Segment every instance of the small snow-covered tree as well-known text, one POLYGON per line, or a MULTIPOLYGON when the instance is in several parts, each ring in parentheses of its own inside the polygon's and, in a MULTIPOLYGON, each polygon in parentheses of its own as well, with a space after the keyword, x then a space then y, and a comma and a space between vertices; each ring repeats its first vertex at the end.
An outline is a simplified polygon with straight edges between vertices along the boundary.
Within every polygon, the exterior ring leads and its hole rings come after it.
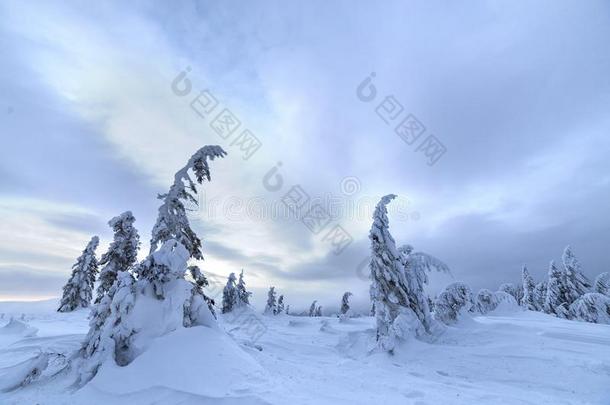
POLYGON ((266 305, 264 312, 264 314, 270 315, 274 315, 276 313, 277 309, 277 300, 276 296, 275 287, 271 286, 268 292, 268 297, 266 305))
POLYGON ((469 287, 465 284, 461 282, 455 282, 446 287, 444 291, 439 295, 435 304, 435 315, 436 319, 448 325, 456 323, 462 315, 468 312, 474 304, 473 296, 469 287))
POLYGON ((317 315, 315 315, 316 309, 316 305, 317 301, 315 300, 314 300, 311 305, 309 309, 309 313, 308 314, 309 317, 313 317, 317 315))
POLYGON ((567 304, 566 292, 564 282, 565 273, 557 268, 554 261, 550 261, 547 286, 547 292, 544 306, 545 312, 556 315, 563 318, 569 317, 569 307, 567 304))
POLYGON ((519 302, 518 294, 517 293, 517 289, 514 284, 510 283, 504 283, 499 286, 498 291, 501 291, 509 294, 514 297, 516 301, 519 302))
POLYGON ((599 274, 596 278, 594 284, 594 292, 602 294, 608 296, 610 296, 610 272, 606 272, 599 274))
POLYGON ((522 269, 522 280, 523 292, 522 305, 527 309, 532 311, 536 310, 536 305, 534 296, 534 292, 535 284, 525 264, 522 269))
POLYGON ((587 277, 582 272, 580 263, 572 251, 571 247, 567 246, 564 251, 562 257, 565 275, 564 279, 566 290, 566 301, 568 306, 570 305, 580 297, 589 291, 591 284, 587 277))
POLYGON ((350 309, 349 301, 349 297, 353 295, 351 292, 345 292, 343 295, 341 304, 340 313, 342 315, 347 315, 350 309))
POLYGON ((246 286, 244 279, 244 273, 243 268, 240 273, 240 274, 237 286, 238 298, 238 306, 245 306, 249 305, 249 299, 252 294, 251 292, 247 291, 246 286))
POLYGON ((196 303, 202 300, 206 303, 211 314, 216 318, 215 308, 214 310, 215 301, 204 293, 203 288, 208 286, 209 282, 198 266, 192 265, 187 268, 189 274, 193 280, 194 284, 191 290, 191 297, 189 302, 185 303, 184 314, 184 327, 190 327, 197 321, 191 318, 192 315, 196 314, 196 312, 189 311, 198 305, 196 303))
POLYGON ((63 293, 58 312, 69 312, 79 308, 85 308, 89 306, 92 298, 93 285, 98 269, 98 262, 95 255, 95 251, 99 243, 99 238, 94 235, 77 260, 77 261, 72 267, 72 275, 63 289, 63 293))
POLYGON ((323 316, 322 313, 322 306, 318 306, 315 311, 315 315, 313 316, 317 317, 321 317, 323 316))
POLYGON ((610 324, 610 297, 599 293, 585 293, 570 306, 571 317, 578 320, 595 323, 610 324))
POLYGON ((544 305, 546 297, 547 291, 547 282, 543 281, 535 285, 534 292, 534 301, 536 306, 536 310, 540 311, 544 311, 544 305))
POLYGON ((114 238, 107 252, 103 254, 99 263, 102 267, 99 275, 97 293, 96 303, 100 302, 102 298, 109 290, 116 279, 118 272, 126 271, 132 267, 137 261, 137 254, 139 247, 139 234, 132 224, 136 221, 133 215, 129 210, 120 215, 111 219, 108 223, 114 232, 114 238))
POLYGON ((478 312, 484 315, 496 309, 498 305, 498 300, 495 293, 487 289, 482 289, 477 293, 475 306, 471 309, 474 309, 478 312))
POLYGON ((230 312, 237 306, 238 302, 238 292, 236 284, 236 277, 234 273, 230 273, 226 284, 223 290, 222 313, 226 313, 230 312))
POLYGON ((89 331, 79 352, 80 358, 84 360, 83 364, 78 367, 79 375, 77 382, 77 386, 83 385, 95 376, 99 367, 107 358, 111 358, 120 366, 127 365, 136 355, 131 346, 131 338, 136 333, 135 329, 128 319, 135 302, 135 288, 133 276, 127 270, 117 273, 117 278, 108 292, 92 310, 89 331))
POLYGON ((284 312, 284 295, 280 295, 278 299, 277 304, 276 315, 280 314, 284 312))

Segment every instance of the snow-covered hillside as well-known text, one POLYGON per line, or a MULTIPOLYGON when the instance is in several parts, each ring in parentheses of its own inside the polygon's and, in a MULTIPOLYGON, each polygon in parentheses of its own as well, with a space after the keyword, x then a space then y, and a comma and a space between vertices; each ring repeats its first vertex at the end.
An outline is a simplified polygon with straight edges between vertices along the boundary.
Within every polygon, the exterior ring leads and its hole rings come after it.
POLYGON ((252 341, 252 329, 234 317, 220 315, 218 330, 206 327, 181 328, 158 339, 142 354, 126 367, 106 363, 92 381, 78 391, 70 386, 73 382, 62 369, 66 359, 59 355, 46 358, 50 365, 37 382, 19 389, 12 389, 20 374, 40 352, 52 352, 68 356, 78 348, 88 329, 88 309, 67 313, 56 313, 57 301, 27 303, 0 303, 0 385, 0 404, 17 404, 313 404, 610 404, 610 326, 564 320, 541 313, 519 310, 464 319, 457 326, 448 328, 437 341, 430 343, 413 340, 402 345, 394 356, 371 350, 375 345, 374 318, 353 318, 342 322, 333 317, 256 316, 266 328, 258 340, 252 341))

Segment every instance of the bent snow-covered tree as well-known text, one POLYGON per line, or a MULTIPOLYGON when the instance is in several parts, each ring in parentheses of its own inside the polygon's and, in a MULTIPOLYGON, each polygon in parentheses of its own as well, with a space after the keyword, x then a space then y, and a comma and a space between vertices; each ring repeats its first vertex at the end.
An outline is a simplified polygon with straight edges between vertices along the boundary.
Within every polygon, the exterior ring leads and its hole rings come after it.
POLYGON ((99 243, 99 238, 94 235, 75 263, 72 267, 72 275, 63 289, 63 293, 58 312, 69 312, 79 308, 87 308, 90 304, 96 275, 98 271, 98 262, 95 255, 95 251, 99 243))
POLYGON ((457 282, 449 285, 445 289, 438 297, 435 303, 435 315, 436 319, 448 325, 456 323, 462 315, 468 312, 474 304, 473 296, 469 287, 465 284, 461 282, 457 282))
POLYGON ((526 309, 531 310, 536 310, 535 296, 534 295, 535 284, 525 264, 522 269, 522 279, 523 293, 522 304, 526 309))
POLYGON ((570 311, 572 318, 583 321, 597 323, 610 324, 610 297, 599 293, 586 293, 574 302, 570 307, 570 311))
POLYGON ((129 269, 137 262, 137 254, 139 247, 139 235, 133 224, 136 220, 130 211, 126 211, 120 215, 111 219, 108 223, 114 232, 114 238, 107 252, 103 254, 99 263, 102 267, 99 274, 96 303, 100 302, 103 297, 110 289, 116 279, 118 273, 129 269))
POLYGON ((117 365, 125 365, 132 361, 135 356, 145 351, 152 338, 161 336, 180 327, 187 327, 199 325, 211 326, 215 325, 215 317, 208 298, 203 294, 202 287, 206 282, 197 267, 187 265, 190 258, 202 259, 201 241, 190 227, 183 203, 187 201, 198 204, 194 196, 197 192, 196 185, 211 179, 207 161, 227 154, 218 146, 205 146, 196 152, 189 160, 186 166, 179 170, 174 177, 174 183, 167 194, 159 196, 163 201, 151 240, 151 251, 147 258, 135 267, 133 272, 138 278, 135 282, 130 272, 124 271, 118 273, 117 279, 109 291, 99 303, 91 320, 90 329, 81 351, 74 361, 83 363, 76 366, 81 372, 78 384, 83 384, 93 377, 102 363, 111 356, 117 365), (191 282, 184 277, 189 270, 195 282, 191 282), (194 173, 195 181, 191 179, 190 170, 194 173), (137 311, 139 302, 144 309, 137 311))
POLYGON ((208 160, 212 160, 226 156, 226 152, 218 145, 209 145, 203 147, 195 153, 184 167, 175 174, 173 184, 167 193, 157 196, 163 202, 158 211, 158 217, 152 232, 150 252, 153 252, 163 243, 171 239, 178 241, 189 251, 191 257, 199 260, 203 259, 201 248, 201 240, 191 228, 184 203, 190 203, 198 205, 196 184, 201 184, 206 180, 210 182, 211 178, 208 160), (195 180, 191 179, 190 170, 194 172, 195 180))
POLYGON ((596 278, 594 282, 594 292, 602 294, 610 297, 610 272, 605 272, 600 274, 596 278))
POLYGON ((351 292, 345 292, 343 295, 341 304, 340 313, 342 315, 347 315, 350 309, 349 301, 349 297, 353 295, 351 292))
POLYGON ((570 246, 567 246, 564 251, 562 256, 562 260, 564 268, 565 276, 564 280, 566 289, 566 302, 568 306, 570 305, 580 297, 589 291, 591 284, 587 277, 582 272, 580 263, 572 251, 570 246))
POLYGON ((252 293, 247 291, 246 286, 244 279, 244 273, 243 268, 240 273, 239 279, 237 285, 238 302, 238 306, 245 306, 249 305, 249 299, 252 294, 252 293))
POLYGON ((270 315, 274 315, 276 313, 277 309, 277 300, 276 296, 275 287, 271 286, 268 292, 268 297, 266 305, 264 312, 264 314, 270 315))
POLYGON ((567 294, 564 282, 564 272, 557 268, 554 261, 550 261, 546 297, 544 307, 545 312, 556 315, 563 318, 569 318, 569 307, 567 304, 567 294))
POLYGON ((377 333, 377 340, 380 348, 392 353, 398 341, 414 336, 420 337, 430 332, 431 320, 427 299, 423 292, 423 286, 427 281, 425 270, 433 267, 444 270, 446 266, 436 259, 421 253, 412 253, 413 248, 407 245, 400 249, 396 248, 395 241, 389 231, 389 221, 387 215, 387 204, 397 196, 391 194, 383 197, 377 205, 373 217, 373 222, 369 235, 371 246, 370 274, 371 280, 370 294, 375 310, 377 333))
POLYGON ((223 290, 222 313, 226 313, 230 312, 237 306, 238 300, 238 291, 236 285, 236 277, 234 273, 231 273, 228 278, 227 282, 223 290))

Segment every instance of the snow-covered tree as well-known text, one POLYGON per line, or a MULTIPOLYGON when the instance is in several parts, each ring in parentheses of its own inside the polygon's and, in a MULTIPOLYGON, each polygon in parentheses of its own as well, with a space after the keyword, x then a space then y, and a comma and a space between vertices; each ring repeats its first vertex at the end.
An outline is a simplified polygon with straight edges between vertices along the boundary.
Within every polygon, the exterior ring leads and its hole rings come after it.
POLYGON ((274 315, 277 311, 277 300, 276 296, 275 287, 271 286, 268 292, 268 297, 266 305, 264 312, 264 314, 270 315, 274 315))
POLYGON ((392 352, 398 340, 403 340, 412 336, 421 337, 429 333, 432 321, 426 297, 423 291, 423 286, 427 281, 426 270, 434 268, 444 271, 449 271, 443 263, 428 255, 418 252, 413 252, 412 246, 406 245, 398 249, 392 236, 389 231, 389 221, 387 215, 387 204, 397 196, 391 194, 383 197, 377 205, 373 217, 373 222, 369 235, 371 245, 370 276, 372 281, 370 289, 371 300, 374 304, 377 330, 377 340, 380 348, 387 351, 392 352))
POLYGON ((544 311, 544 306, 546 298, 547 292, 547 283, 544 281, 537 283, 534 289, 534 301, 536 306, 536 310, 539 311, 544 311))
POLYGON ((246 286, 244 279, 244 273, 243 268, 240 273, 240 274, 237 286, 238 296, 238 306, 245 306, 249 305, 249 299, 252 294, 251 292, 247 291, 246 286))
POLYGON ((274 314, 278 315, 284 312, 284 295, 280 295, 277 302, 277 306, 276 313, 274 314))
POLYGON ((412 245, 403 245, 398 250, 400 254, 400 262, 402 265, 406 282, 409 307, 413 312, 427 333, 431 333, 433 320, 428 302, 428 297, 424 291, 424 285, 428 283, 428 278, 427 273, 435 269, 440 272, 450 273, 448 266, 438 259, 428 254, 421 252, 414 252, 412 245))
POLYGON ((569 307, 567 304, 566 291, 564 281, 565 276, 564 272, 557 268, 554 261, 550 261, 547 286, 547 292, 544 307, 546 313, 555 314, 560 317, 565 318, 569 317, 569 307))
POLYGON ((184 326, 187 327, 191 326, 195 320, 188 318, 193 314, 188 311, 193 306, 193 302, 198 302, 201 298, 206 303, 211 314, 216 318, 215 308, 214 310, 215 301, 204 293, 203 288, 208 286, 209 282, 198 266, 192 265, 187 267, 187 271, 193 280, 194 284, 191 290, 191 298, 188 303, 185 303, 185 319, 184 326))
POLYGON ((237 306, 238 302, 238 292, 236 284, 236 277, 234 273, 230 273, 226 284, 223 290, 222 313, 226 313, 230 312, 237 306))
POLYGON ((522 281, 523 291, 522 306, 529 310, 536 311, 536 305, 535 301, 534 292, 535 284, 525 264, 522 269, 522 281))
MULTIPOLYGON (((227 153, 218 145, 209 145, 201 148, 190 158, 186 165, 175 174, 174 182, 167 193, 158 196, 163 202, 158 211, 158 218, 153 228, 151 242, 151 254, 170 240, 176 241, 186 248, 189 258, 203 260, 201 249, 201 240, 191 228, 185 209, 185 202, 199 204, 196 198, 197 190, 196 185, 211 179, 208 160, 213 160, 217 157, 224 157, 227 153), (195 181, 191 177, 190 170, 194 173, 195 181)), ((150 260, 150 254, 143 266, 138 266, 138 281, 146 280, 154 291, 154 295, 159 299, 164 299, 164 285, 174 279, 173 275, 168 274, 168 269, 163 266, 158 266, 150 260)))
POLYGON ((475 306, 471 309, 474 309, 478 312, 484 315, 496 309, 498 305, 498 301, 497 297, 495 293, 487 289, 482 289, 477 293, 475 306))
POLYGON ((290 305, 287 305, 286 308, 286 315, 290 315, 290 305))
POLYGON ((78 357, 72 360, 81 363, 74 367, 81 372, 80 385, 94 376, 100 366, 111 353, 117 365, 126 365, 138 354, 144 352, 152 340, 178 328, 200 325, 215 326, 215 316, 209 300, 201 291, 206 281, 197 267, 188 265, 189 258, 202 259, 201 241, 190 227, 185 211, 184 202, 198 203, 194 196, 197 191, 196 184, 201 184, 205 179, 210 180, 208 161, 226 154, 219 146, 205 146, 195 153, 184 167, 176 173, 173 184, 168 193, 159 197, 163 202, 152 234, 150 255, 133 269, 138 278, 135 282, 130 272, 124 271, 118 273, 115 283, 96 307, 89 332, 78 357), (193 278, 194 282, 185 279, 187 270, 193 278), (194 172, 196 182, 191 179, 189 170, 194 172), (144 308, 140 311, 136 310, 139 303, 144 308))
POLYGON ((610 324, 610 297, 599 293, 586 293, 570 305, 570 313, 572 318, 583 321, 597 323, 610 324))
POLYGON ((610 272, 606 272, 599 274, 596 278, 594 284, 594 292, 602 294, 608 296, 610 296, 610 272))
POLYGON ((201 240, 191 228, 184 203, 198 205, 196 184, 201 184, 206 180, 210 182, 211 178, 208 160, 226 156, 226 152, 218 145, 208 145, 200 149, 191 157, 186 165, 175 174, 173 184, 167 193, 157 196, 163 202, 158 211, 158 217, 152 232, 150 253, 154 252, 158 247, 172 238, 182 244, 188 251, 191 257, 199 260, 203 259, 201 248, 201 240), (192 170, 195 176, 194 181, 188 171, 192 170))
POLYGON ((570 305, 580 297, 589 291, 591 284, 587 277, 582 272, 580 263, 568 245, 564 251, 562 257, 565 275, 564 281, 566 288, 566 297, 567 305, 570 305))
POLYGON ((517 289, 514 284, 510 283, 504 283, 499 286, 498 291, 501 291, 510 294, 518 302, 521 300, 518 296, 517 289))
POLYGON ((316 305, 317 301, 315 300, 314 300, 311 305, 309 309, 309 317, 313 317, 316 316, 315 314, 317 306, 316 305))
POLYGON ((351 292, 345 292, 343 295, 341 304, 340 313, 342 315, 347 315, 350 309, 349 301, 349 297, 353 295, 351 292))
POLYGON ((94 235, 80 256, 72 267, 72 273, 67 283, 63 288, 63 294, 58 311, 61 312, 69 312, 79 308, 85 308, 89 306, 91 301, 95 278, 98 271, 98 262, 95 255, 95 251, 99 243, 99 238, 94 235))
POLYGON ((135 303, 136 296, 133 276, 127 271, 118 272, 117 279, 108 292, 92 310, 89 331, 79 352, 80 358, 85 361, 78 367, 79 375, 77 382, 77 386, 83 385, 95 376, 101 364, 109 358, 113 359, 117 365, 122 366, 127 365, 134 358, 136 354, 131 346, 131 339, 136 333, 134 326, 129 320, 129 316, 135 303))
POLYGON ((318 317, 322 317, 322 306, 318 306, 315 311, 315 315, 313 316, 318 317))
POLYGON ((99 274, 96 303, 100 302, 102 298, 110 289, 116 279, 118 272, 126 271, 132 267, 137 261, 137 253, 140 245, 138 232, 133 225, 135 218, 129 210, 120 215, 111 219, 108 223, 113 230, 114 234, 114 238, 107 252, 102 255, 100 262, 101 270, 99 274))
POLYGON ((474 304, 473 295, 469 287, 465 284, 461 282, 455 282, 446 287, 444 291, 439 295, 435 304, 435 315, 436 319, 448 325, 456 323, 462 315, 468 312, 474 304))

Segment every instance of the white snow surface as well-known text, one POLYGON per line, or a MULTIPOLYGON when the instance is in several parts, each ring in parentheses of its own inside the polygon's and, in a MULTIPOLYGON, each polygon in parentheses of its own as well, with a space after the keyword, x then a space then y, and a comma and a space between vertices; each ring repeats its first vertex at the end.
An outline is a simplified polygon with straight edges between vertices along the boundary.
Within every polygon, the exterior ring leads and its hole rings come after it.
POLYGON ((435 342, 427 343, 411 340, 399 347, 394 356, 375 350, 374 317, 339 319, 334 317, 263 316, 250 311, 246 316, 219 315, 219 328, 198 327, 180 328, 154 340, 142 354, 125 368, 105 363, 94 379, 78 391, 73 388, 73 373, 62 370, 66 363, 65 358, 78 348, 88 329, 87 309, 57 314, 57 300, 41 302, 0 303, 0 404, 283 404, 475 404, 610 404, 610 325, 570 321, 537 312, 513 310, 507 306, 483 316, 467 317, 444 332, 435 342), (42 375, 25 387, 14 387, 30 367, 49 363, 42 375), (252 320, 266 328, 260 338, 252 342, 252 320), (3 330, 13 317, 12 326, 3 330))

